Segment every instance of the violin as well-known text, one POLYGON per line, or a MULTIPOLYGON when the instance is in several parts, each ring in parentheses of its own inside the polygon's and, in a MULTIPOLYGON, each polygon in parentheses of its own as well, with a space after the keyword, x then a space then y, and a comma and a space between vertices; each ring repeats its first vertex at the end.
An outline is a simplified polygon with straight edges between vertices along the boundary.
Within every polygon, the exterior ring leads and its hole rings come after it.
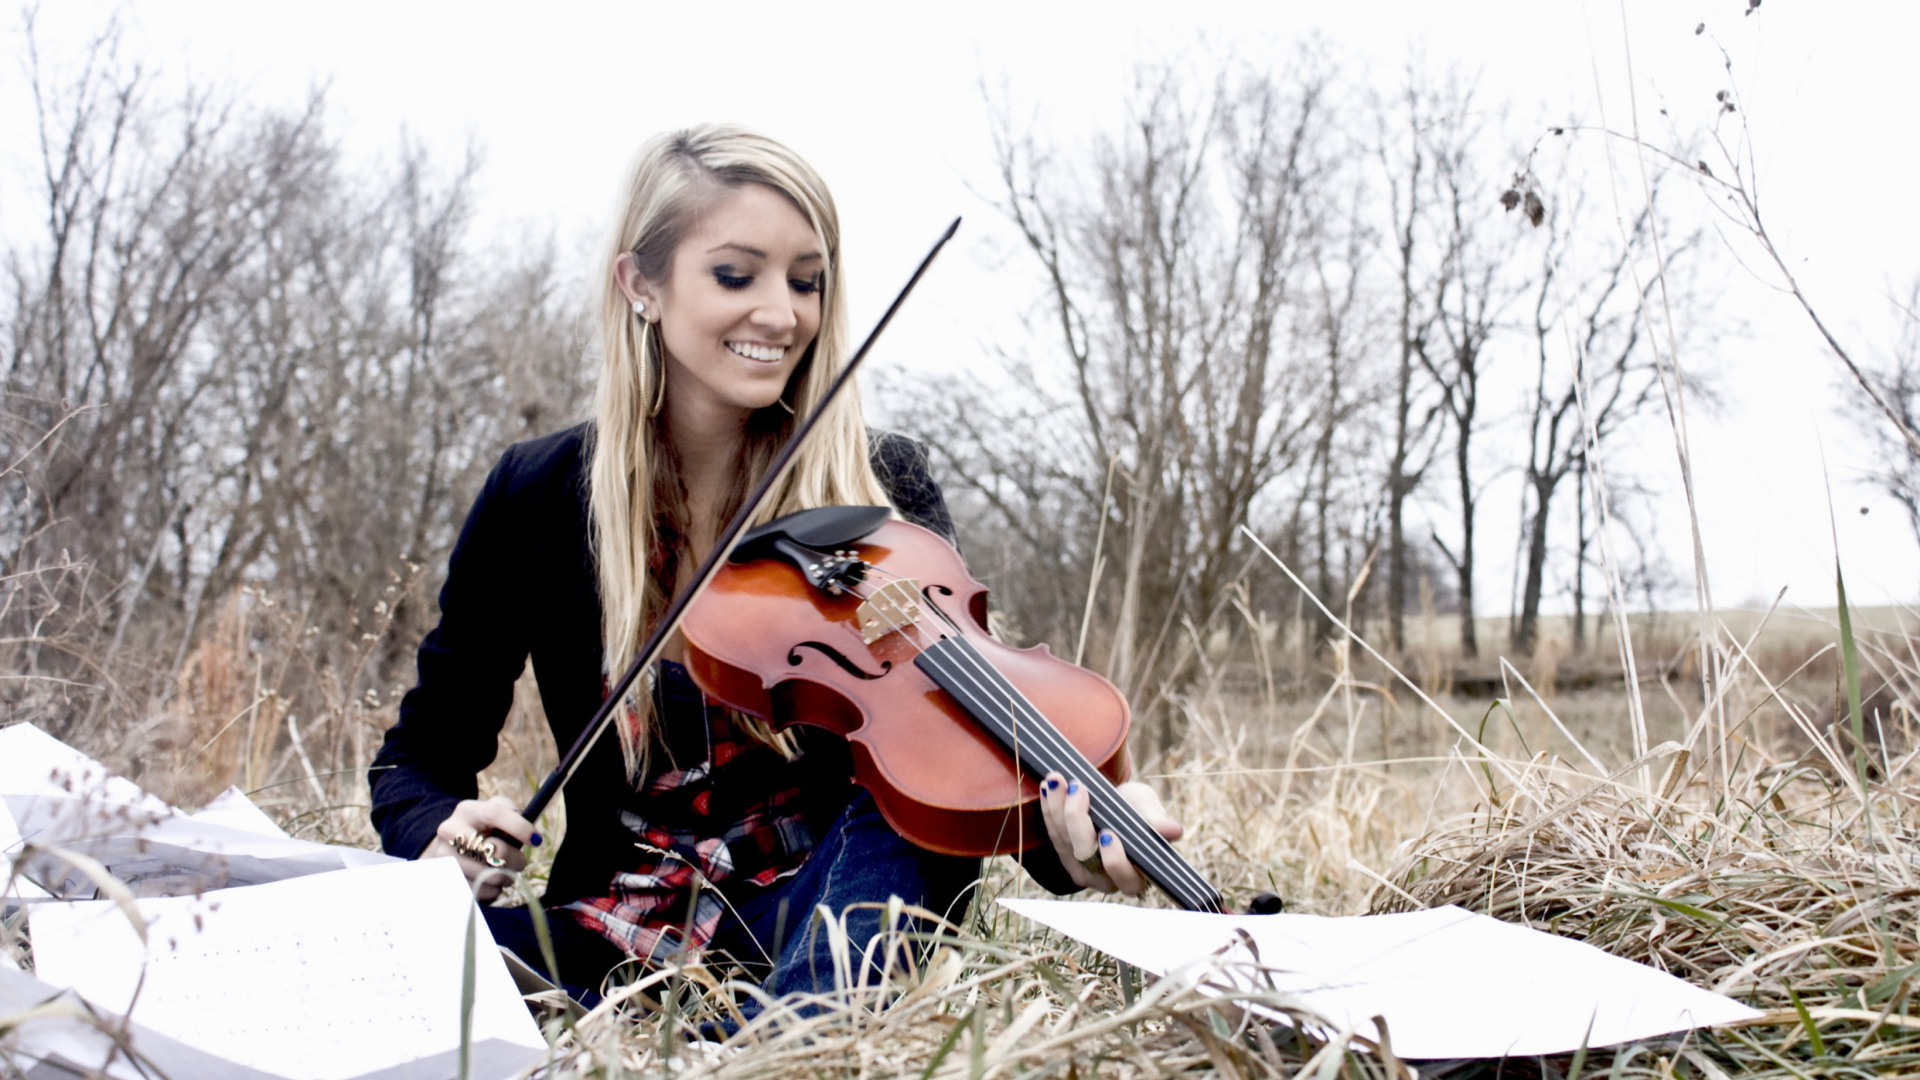
POLYGON ((1017 650, 995 639, 987 629, 987 588, 971 576, 952 545, 924 528, 892 518, 887 507, 833 506, 790 514, 747 532, 682 621, 690 674, 710 698, 775 725, 811 724, 845 737, 853 751, 856 778, 897 833, 925 849, 963 856, 1011 855, 1048 839, 1039 813, 1039 779, 1052 771, 1087 785, 1093 822, 1120 837, 1127 857, 1153 882, 1187 910, 1221 912, 1222 896, 1113 787, 1125 774, 1129 704, 1106 678, 1053 656, 1045 645, 1017 650))

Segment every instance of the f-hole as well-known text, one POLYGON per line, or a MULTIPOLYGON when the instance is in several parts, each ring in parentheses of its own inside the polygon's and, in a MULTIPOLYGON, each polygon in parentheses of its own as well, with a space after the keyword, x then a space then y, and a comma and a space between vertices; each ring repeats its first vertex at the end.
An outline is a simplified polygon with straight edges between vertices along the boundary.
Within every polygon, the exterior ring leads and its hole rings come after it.
MULTIPOLYGON (((992 637, 992 632, 989 626, 987 592, 983 590, 974 594, 967 606, 968 614, 976 624, 980 631, 992 637)), ((928 601, 932 607, 936 591, 940 596, 947 597, 954 595, 953 589, 943 585, 935 584, 922 588, 923 595, 928 601)))
POLYGON ((870 673, 861 669, 837 649, 825 643, 814 641, 805 641, 796 644, 790 651, 787 659, 789 664, 796 667, 802 664, 805 659, 797 651, 804 648, 810 648, 818 652, 852 676, 865 680, 876 680, 889 673, 893 665, 891 661, 881 661, 879 674, 870 673))

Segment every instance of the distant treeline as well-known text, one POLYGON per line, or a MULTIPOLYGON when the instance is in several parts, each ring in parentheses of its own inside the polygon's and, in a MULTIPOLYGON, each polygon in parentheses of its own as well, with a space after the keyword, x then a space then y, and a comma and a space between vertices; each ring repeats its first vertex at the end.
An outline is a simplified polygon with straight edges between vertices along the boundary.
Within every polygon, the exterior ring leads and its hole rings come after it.
MULTIPOLYGON (((1531 650, 1542 606, 1564 596, 1581 616, 1652 593, 1662 562, 1634 537, 1621 475, 1596 485, 1596 454, 1644 419, 1662 428, 1680 377, 1648 343, 1647 298, 1678 312, 1671 325, 1711 332, 1694 280, 1702 244, 1663 216, 1666 179, 1656 172, 1639 204, 1620 211, 1580 165, 1576 135, 1516 125, 1460 78, 1410 68, 1391 85, 1363 85, 1310 53, 1202 76, 1175 65, 1143 69, 1122 125, 1057 145, 994 112, 999 205, 1024 239, 1037 299, 1032 331, 994 380, 951 379, 892 410, 934 452, 972 556, 1016 635, 1080 655, 1152 709, 1204 666, 1287 642, 1308 658, 1334 629, 1239 532, 1260 535, 1330 607, 1401 648, 1408 613, 1454 612, 1463 655, 1484 645, 1468 612, 1512 608, 1506 649, 1531 650), (1487 516, 1520 541, 1514 582, 1481 580, 1487 516), (1488 481, 1519 474, 1522 505, 1482 505, 1488 481), (1603 508, 1616 538, 1603 559, 1603 508)), ((318 94, 298 110, 253 105, 197 87, 174 95, 114 59, 107 41, 67 75, 32 69, 41 135, 34 202, 9 204, 0 543, 9 680, 0 689, 8 714, 62 729, 108 710, 137 719, 181 693, 221 611, 270 599, 305 644, 259 683, 287 696, 325 682, 328 702, 387 699, 434 614, 430 590, 480 476, 505 444, 579 419, 588 393, 582 299, 547 249, 484 251, 468 234, 473 163, 441 170, 404 144, 388 168, 347 169, 318 94)))
POLYGON ((1295 657, 1328 640, 1335 629, 1238 530, 1255 532, 1337 613, 1347 613, 1385 647, 1404 648, 1408 614, 1453 612, 1459 653, 1472 658, 1484 645, 1468 612, 1512 611, 1501 651, 1531 652, 1544 603, 1570 601, 1580 633, 1607 605, 1645 604, 1667 581, 1622 501, 1629 477, 1595 478, 1606 447, 1645 421, 1661 437, 1677 386, 1701 395, 1652 348, 1644 301, 1671 308, 1678 332, 1703 337, 1714 329, 1694 285, 1701 237, 1664 216, 1670 173, 1655 172, 1638 203, 1619 209, 1585 165, 1574 133, 1514 122, 1457 76, 1410 68, 1389 83, 1365 83, 1308 52, 1267 67, 1237 63, 1203 73, 1181 65, 1143 68, 1121 125, 1060 143, 1014 124, 995 109, 999 204, 1023 237, 1039 296, 1030 339, 1009 350, 1005 372, 989 380, 961 376, 903 406, 970 507, 962 531, 977 565, 990 566, 1018 633, 1081 651, 1148 706, 1221 657, 1220 636, 1291 640, 1295 657), (1489 516, 1501 541, 1519 535, 1514 581, 1482 579, 1489 516), (1489 480, 1518 474, 1522 504, 1482 504, 1489 480), (1611 552, 1600 551, 1602 490, 1613 528, 1611 552))
POLYGON ((482 473, 508 441, 549 430, 579 413, 584 391, 573 288, 560 289, 551 251, 479 252, 467 237, 473 165, 437 172, 418 149, 403 144, 387 169, 346 170, 318 95, 298 110, 257 107, 198 87, 171 96, 146 74, 115 62, 108 39, 63 78, 32 70, 39 107, 39 192, 8 205, 4 404, 0 428, 0 575, 4 575, 5 719, 34 719, 59 735, 111 709, 128 722, 164 708, 224 609, 253 596, 275 602, 302 643, 297 654, 260 658, 254 686, 296 695, 322 679, 336 701, 404 681, 411 650, 436 614, 418 579, 438 571, 482 473))

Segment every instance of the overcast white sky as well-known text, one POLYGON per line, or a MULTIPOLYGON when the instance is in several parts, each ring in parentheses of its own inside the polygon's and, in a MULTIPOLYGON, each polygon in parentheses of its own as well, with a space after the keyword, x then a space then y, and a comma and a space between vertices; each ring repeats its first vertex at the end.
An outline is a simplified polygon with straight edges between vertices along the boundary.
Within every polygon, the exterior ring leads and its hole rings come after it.
MULTIPOLYGON (((1912 43, 1920 40, 1920 4, 1769 0, 1749 18, 1745 0, 1694 0, 1279 3, 923 4, 408 3, 335 0, 325 4, 62 0, 42 13, 42 48, 58 61, 120 8, 131 53, 168 74, 228 82, 257 102, 295 104, 312 85, 327 84, 332 124, 355 155, 390 156, 403 129, 452 162, 469 143, 484 152, 479 229, 498 243, 548 234, 582 264, 593 249, 622 170, 640 140, 660 129, 713 118, 742 121, 794 144, 829 178, 845 218, 856 324, 862 331, 946 220, 964 213, 968 227, 873 358, 876 365, 984 365, 987 348, 1018 333, 1024 305, 1004 228, 973 190, 991 187, 981 83, 1004 88, 1055 135, 1071 142, 1115 116, 1134 64, 1186 50, 1281 58, 1312 33, 1354 68, 1390 77, 1412 50, 1479 75, 1484 101, 1511 100, 1515 141, 1532 137, 1534 120, 1629 123, 1629 89, 1650 131, 1662 103, 1686 123, 1727 83, 1712 38, 1728 47, 1754 129, 1768 214, 1830 322, 1868 359, 1884 355, 1897 326, 1885 296, 1920 274, 1920 200, 1914 200, 1912 43)), ((1784 585, 1802 606, 1832 602, 1832 564, 1822 460, 1834 486, 1842 555, 1857 602, 1915 599, 1920 554, 1897 505, 1859 482, 1868 463, 1856 420, 1835 412, 1840 368, 1782 296, 1758 276, 1734 273, 1715 318, 1750 329, 1682 362, 1717 373, 1728 406, 1719 416, 1694 415, 1693 445, 1713 594, 1723 606, 1768 597, 1784 585)), ((29 153, 17 27, 0 70, 0 164, 13 178, 29 153)), ((1488 609, 1505 608, 1516 491, 1508 477, 1486 496, 1488 609)), ((1678 570, 1690 570, 1681 504, 1671 502, 1660 527, 1678 570)), ((1644 459, 1673 479, 1671 449, 1650 447, 1644 459)))

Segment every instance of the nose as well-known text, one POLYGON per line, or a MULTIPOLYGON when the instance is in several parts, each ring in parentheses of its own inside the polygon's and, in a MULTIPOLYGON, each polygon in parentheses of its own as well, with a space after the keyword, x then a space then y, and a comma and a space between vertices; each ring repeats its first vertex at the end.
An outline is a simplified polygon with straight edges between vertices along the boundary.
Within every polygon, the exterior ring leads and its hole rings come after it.
POLYGON ((798 313, 789 289, 784 280, 776 279, 776 288, 767 290, 767 294, 751 313, 751 319, 756 328, 770 334, 784 335, 798 325, 798 313))

